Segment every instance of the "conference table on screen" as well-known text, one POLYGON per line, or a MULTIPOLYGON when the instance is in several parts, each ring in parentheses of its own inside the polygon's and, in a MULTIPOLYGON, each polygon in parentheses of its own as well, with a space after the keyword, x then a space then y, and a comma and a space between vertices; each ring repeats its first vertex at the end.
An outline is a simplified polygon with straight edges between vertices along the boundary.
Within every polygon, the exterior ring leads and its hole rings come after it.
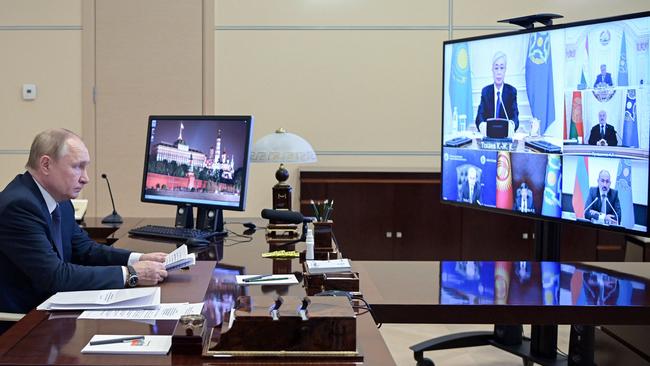
MULTIPOLYGON (((126 365, 192 365, 228 363, 228 359, 219 359, 171 352, 165 356, 137 355, 103 355, 81 354, 81 350, 95 334, 150 334, 169 335, 173 333, 177 321, 156 321, 154 325, 123 320, 77 320, 78 312, 49 312, 33 310, 0 337, 0 364, 126 365)), ((205 302, 204 313, 210 322, 210 313, 216 318, 223 316, 217 311, 211 311, 216 299, 217 310, 222 304, 225 310, 229 304, 220 301, 234 301, 239 294, 268 297, 271 304, 275 295, 305 297, 305 290, 301 284, 289 286, 237 286, 234 278, 235 274, 263 274, 272 272, 272 260, 264 258, 260 255, 270 249, 264 238, 264 230, 259 230, 248 240, 231 233, 226 240, 207 247, 194 250, 198 259, 197 264, 188 270, 174 271, 161 285, 161 302, 205 302), (213 286, 227 281, 234 286, 213 286)), ((143 252, 159 251, 170 252, 182 243, 136 238, 128 235, 129 228, 147 224, 172 225, 172 219, 150 219, 126 218, 119 228, 102 225, 98 219, 86 219, 85 227, 91 236, 104 235, 109 231, 108 241, 117 247, 143 252)), ((357 317, 357 344, 364 359, 363 364, 374 365, 395 365, 394 361, 370 314, 361 312, 357 317)), ((263 364, 296 364, 294 359, 279 358, 263 364)), ((297 258, 291 261, 291 271, 295 272, 303 270, 297 258)), ((235 223, 227 225, 228 229, 241 233, 244 227, 235 223)), ((335 365, 351 365, 359 363, 345 360, 336 360, 335 365)), ((250 360, 237 360, 238 365, 259 364, 250 360)), ((312 360, 303 360, 306 364, 312 360)), ((264 226, 261 220, 257 223, 264 226)))

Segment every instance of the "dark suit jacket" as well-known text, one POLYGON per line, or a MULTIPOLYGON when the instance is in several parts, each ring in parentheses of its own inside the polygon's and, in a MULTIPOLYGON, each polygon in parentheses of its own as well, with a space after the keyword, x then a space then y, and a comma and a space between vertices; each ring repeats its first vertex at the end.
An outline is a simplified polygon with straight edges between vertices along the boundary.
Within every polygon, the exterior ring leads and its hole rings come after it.
MULTIPOLYGON (((494 118, 495 114, 495 106, 494 83, 483 88, 481 94, 481 98, 475 122, 478 129, 480 123, 490 118, 494 118)), ((517 90, 511 85, 504 83, 502 90, 502 101, 507 113, 507 117, 514 122, 516 131, 519 125, 517 99, 517 90)), ((503 107, 501 107, 501 118, 506 118, 505 113, 503 113, 503 107)))
MULTIPOLYGON (((591 215, 588 211, 593 210, 600 212, 602 205, 602 200, 599 193, 598 187, 590 187, 589 194, 586 202, 585 203, 585 213, 584 215, 586 219, 598 218, 597 215, 591 215), (596 199, 595 203, 591 204, 594 201, 596 199), (590 204, 592 205, 588 208, 587 208, 590 204)), ((621 212, 620 201, 618 197, 618 193, 616 189, 611 189, 608 191, 607 198, 611 206, 606 204, 606 214, 610 214, 614 216, 618 216, 618 222, 620 225, 621 217, 621 212), (611 210, 613 206, 614 210, 611 210)))
POLYGON ((124 288, 122 265, 126 265, 131 252, 119 249, 93 242, 74 220, 74 210, 70 200, 59 203, 61 214, 61 232, 64 256, 57 251, 51 232, 51 217, 44 199, 32 176, 28 172, 16 177, 0 194, 0 311, 26 313, 58 291, 67 291, 118 288, 124 288))
POLYGON ((517 189, 517 191, 515 201, 515 205, 514 210, 517 211, 521 211, 522 207, 522 197, 525 193, 527 200, 527 212, 534 212, 535 210, 533 199, 532 191, 529 189, 517 189))
POLYGON ((613 86, 613 82, 610 73, 606 73, 605 77, 603 78, 602 74, 598 74, 596 80, 594 84, 594 88, 596 88, 597 87, 599 83, 603 82, 608 85, 611 86, 613 86))
POLYGON ((588 142, 591 145, 596 145, 597 142, 603 138, 604 138, 609 146, 616 146, 618 142, 615 129, 612 125, 606 123, 605 130, 605 137, 601 136, 600 128, 600 124, 596 124, 591 130, 588 142))
POLYGON ((464 181, 462 185, 460 201, 475 204, 482 201, 481 192, 481 185, 479 181, 476 181, 472 196, 473 197, 469 197, 469 185, 468 181, 464 181))

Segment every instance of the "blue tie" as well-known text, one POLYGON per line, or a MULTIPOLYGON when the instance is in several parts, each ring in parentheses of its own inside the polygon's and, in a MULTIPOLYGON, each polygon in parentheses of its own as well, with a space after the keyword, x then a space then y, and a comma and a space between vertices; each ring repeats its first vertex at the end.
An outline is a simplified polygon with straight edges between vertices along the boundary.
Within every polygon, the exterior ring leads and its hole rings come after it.
POLYGON ((495 118, 500 118, 500 114, 501 104, 500 91, 497 91, 497 100, 496 111, 495 118))
POLYGON ((63 251, 62 246, 61 223, 61 217, 60 208, 58 204, 52 214, 52 226, 51 230, 53 239, 55 243, 57 250, 61 259, 64 259, 63 251))

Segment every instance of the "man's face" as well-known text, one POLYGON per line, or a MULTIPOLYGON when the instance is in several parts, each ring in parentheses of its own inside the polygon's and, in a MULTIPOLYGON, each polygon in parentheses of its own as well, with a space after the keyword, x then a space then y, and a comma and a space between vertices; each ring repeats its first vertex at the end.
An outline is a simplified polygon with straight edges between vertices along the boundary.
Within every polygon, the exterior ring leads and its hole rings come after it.
POLYGON ((604 111, 600 111, 599 114, 599 122, 601 126, 604 126, 606 123, 606 112, 604 111))
POLYGON ((67 140, 67 148, 62 157, 58 160, 50 157, 44 157, 41 159, 48 159, 45 163, 45 173, 43 185, 57 202, 77 198, 80 192, 89 181, 87 173, 87 168, 90 162, 89 153, 83 142, 76 138, 71 138, 67 140))
POLYGON ((601 73, 604 77, 606 74, 606 66, 604 65, 602 65, 600 69, 601 71, 601 73))
POLYGON ((467 176, 469 186, 474 186, 476 182, 477 176, 476 170, 472 169, 468 169, 468 178, 467 176))
POLYGON ((604 171, 599 175, 598 184, 599 188, 599 192, 602 194, 607 194, 608 190, 609 192, 611 182, 609 173, 605 171, 604 171))
POLYGON ((494 82, 497 87, 500 87, 503 83, 505 75, 506 67, 506 63, 505 59, 502 57, 495 60, 492 66, 492 70, 493 74, 494 82))

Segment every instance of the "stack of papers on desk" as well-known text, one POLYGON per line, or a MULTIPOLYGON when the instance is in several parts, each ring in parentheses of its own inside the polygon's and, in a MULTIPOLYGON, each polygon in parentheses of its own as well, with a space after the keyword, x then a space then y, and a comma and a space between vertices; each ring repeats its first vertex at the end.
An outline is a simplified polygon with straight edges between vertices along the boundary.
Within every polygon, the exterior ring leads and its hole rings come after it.
POLYGON ((326 260, 308 260, 304 263, 306 263, 307 269, 310 274, 334 273, 341 272, 347 272, 351 271, 351 265, 348 259, 342 258, 344 259, 326 260))
POLYGON ((143 309, 105 310, 88 310, 83 312, 77 319, 110 319, 133 320, 178 320, 182 315, 201 314, 204 303, 198 303, 191 304, 185 303, 167 303, 161 305, 156 309, 143 309))
POLYGON ((175 270, 181 268, 192 266, 196 264, 195 254, 193 253, 188 254, 187 246, 184 244, 172 252, 168 254, 165 263, 164 262, 167 271, 175 270))
MULTIPOLYGON (((90 345, 90 342, 81 350, 81 353, 112 354, 135 354, 158 355, 166 355, 169 351, 172 341, 172 336, 150 335, 146 335, 143 340, 137 340, 106 344, 96 345, 90 345)), ((129 336, 123 335, 93 335, 91 342, 103 340, 115 339, 129 336)))
POLYGON ((148 309, 157 308, 160 304, 160 296, 161 292, 159 287, 145 287, 141 288, 124 289, 62 292, 57 293, 36 308, 39 310, 89 310, 112 309, 148 309))

